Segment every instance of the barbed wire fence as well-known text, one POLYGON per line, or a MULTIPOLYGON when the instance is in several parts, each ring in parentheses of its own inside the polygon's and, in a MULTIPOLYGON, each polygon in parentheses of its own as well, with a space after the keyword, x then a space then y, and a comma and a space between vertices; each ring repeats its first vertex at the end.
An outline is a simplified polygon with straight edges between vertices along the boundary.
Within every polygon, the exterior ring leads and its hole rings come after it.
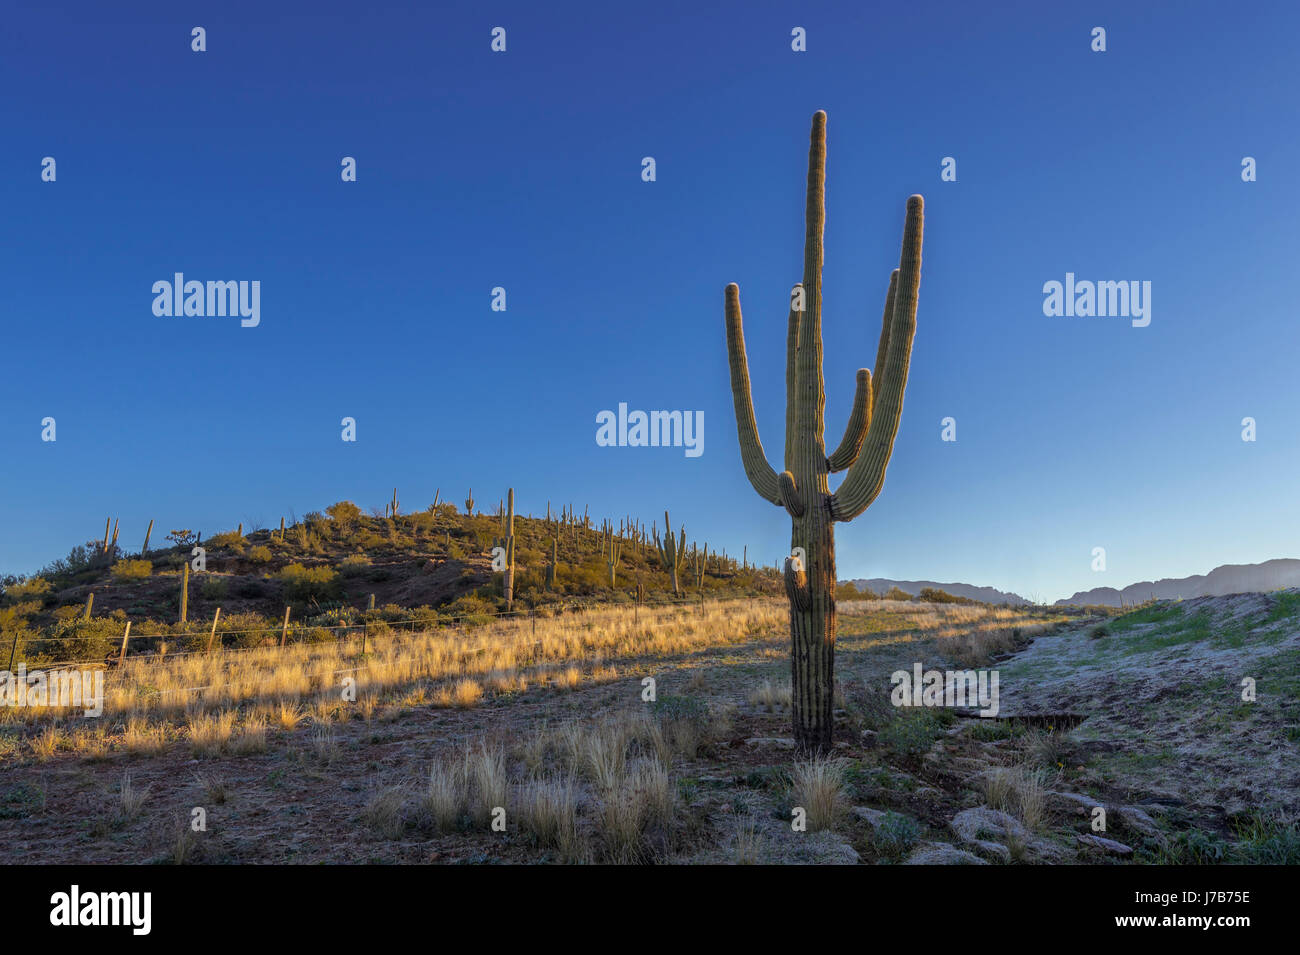
MULTIPOLYGON (((216 609, 206 646, 202 649, 142 653, 131 658, 133 662, 159 663, 183 657, 288 650, 305 645, 301 637, 308 633, 322 631, 336 633, 336 643, 344 643, 350 638, 360 640, 360 654, 365 654, 373 637, 404 630, 412 634, 434 631, 463 632, 471 620, 475 628, 491 628, 512 620, 529 620, 535 636, 538 617, 545 619, 618 609, 626 604, 590 604, 573 601, 561 601, 518 610, 388 619, 382 616, 347 624, 321 625, 302 622, 290 626, 290 608, 286 606, 284 622, 278 627, 219 630, 220 607, 216 609), (226 637, 255 636, 260 634, 269 639, 279 634, 279 643, 268 643, 265 638, 260 645, 230 647, 224 646, 226 637)), ((201 637, 201 631, 184 632, 132 633, 132 620, 125 623, 119 651, 103 660, 40 660, 39 667, 46 670, 71 667, 90 668, 120 668, 126 663, 132 641, 187 639, 194 640, 201 637)), ((701 592, 693 597, 661 599, 653 603, 633 603, 634 618, 638 621, 641 608, 649 610, 698 608, 702 613, 707 603, 720 604, 774 600, 771 595, 743 595, 727 597, 707 597, 701 592)), ((32 642, 41 644, 85 642, 85 636, 74 635, 65 637, 42 637, 32 642)), ((16 631, 10 647, 8 670, 12 671, 19 635, 16 631)))

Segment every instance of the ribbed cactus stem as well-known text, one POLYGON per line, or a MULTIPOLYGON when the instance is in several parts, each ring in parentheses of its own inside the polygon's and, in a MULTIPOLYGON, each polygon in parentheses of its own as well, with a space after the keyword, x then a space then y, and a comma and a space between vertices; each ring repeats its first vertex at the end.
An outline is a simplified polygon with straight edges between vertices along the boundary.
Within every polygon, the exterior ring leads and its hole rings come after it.
POLYGON ((608 542, 607 561, 607 566, 609 574, 609 585, 611 589, 616 587, 616 576, 622 547, 621 543, 611 538, 608 542))
MULTIPOLYGON (((792 520, 791 553, 784 571, 791 620, 793 721, 795 738, 801 747, 823 750, 832 746, 833 664, 836 632, 834 524, 860 515, 880 492, 899 423, 910 359, 918 295, 923 225, 923 200, 919 195, 908 198, 899 268, 890 277, 874 374, 864 368, 857 371, 855 396, 843 439, 828 457, 824 442, 825 394, 822 369, 821 288, 825 202, 826 115, 820 111, 813 116, 807 177, 803 282, 793 290, 787 333, 786 426, 784 468, 779 474, 766 460, 754 415, 738 289, 733 283, 725 291, 726 328, 731 380, 742 463, 752 486, 763 499, 785 508, 792 520), (836 493, 829 493, 828 473, 848 471, 836 493)), ((747 549, 741 558, 747 570, 747 549)))
POLYGON ((397 489, 394 487, 391 502, 391 517, 395 520, 398 516, 398 508, 399 504, 397 494, 397 489))
POLYGON ((503 589, 507 610, 512 609, 515 567, 514 507, 514 493, 512 487, 508 492, 508 509, 505 516, 505 535, 504 544, 506 551, 506 561, 503 582, 503 589))
POLYGON ((86 604, 83 615, 83 619, 89 621, 91 618, 93 607, 94 593, 90 592, 88 595, 86 604))
POLYGON ((675 596, 680 594, 679 573, 685 553, 685 528, 681 527, 679 540, 674 538, 671 528, 669 513, 665 511, 665 537, 660 539, 656 529, 655 536, 655 543, 662 563, 670 578, 672 590, 675 596))
POLYGON ((154 519, 151 519, 148 526, 141 553, 143 557, 148 554, 149 542, 154 523, 154 519))
POLYGON ((112 521, 111 517, 106 518, 106 524, 102 546, 102 552, 107 553, 109 545, 110 528, 112 521))
POLYGON ((467 516, 472 517, 474 513, 474 500, 472 496, 472 488, 471 488, 465 502, 466 512, 467 516))

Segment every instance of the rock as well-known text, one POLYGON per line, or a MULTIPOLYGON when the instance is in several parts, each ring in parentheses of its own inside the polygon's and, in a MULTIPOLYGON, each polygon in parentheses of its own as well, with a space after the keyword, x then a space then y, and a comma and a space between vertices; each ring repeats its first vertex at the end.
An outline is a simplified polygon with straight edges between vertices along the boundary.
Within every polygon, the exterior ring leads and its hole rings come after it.
POLYGON ((985 807, 977 807, 960 811, 950 822, 950 826, 963 842, 975 851, 1003 862, 1011 861, 1012 852, 1008 842, 1014 842, 1023 846, 1025 861, 1040 862, 1062 862, 1070 853, 1052 841, 1035 835, 1018 820, 1004 812, 985 807))
POLYGON ((746 739, 745 745, 752 747, 773 747, 785 749, 795 749, 795 740, 792 738, 768 737, 754 737, 746 739))
POLYGON ((946 843, 929 842, 923 844, 914 851, 903 864, 912 865, 989 865, 987 861, 973 854, 946 843))
POLYGON ((1123 806, 1116 810, 1114 814, 1116 819, 1123 828, 1136 834, 1159 841, 1163 841, 1164 835, 1158 825, 1146 811, 1134 806, 1123 806))
POLYGON ((1094 797, 1076 793, 1057 791, 1045 791, 1044 796, 1049 808, 1064 812, 1090 815, 1095 807, 1104 806, 1104 803, 1094 797))
POLYGON ((1028 838, 1028 832, 1018 820, 1006 813, 986 807, 977 807, 959 812, 950 822, 950 827, 965 842, 978 842, 986 838, 1000 839, 1010 836, 1024 840, 1028 838))
POLYGON ((1132 848, 1119 842, 1094 835, 1076 835, 1077 840, 1084 845, 1112 854, 1122 856, 1129 856, 1133 854, 1132 848))
POLYGON ((878 828, 888 814, 886 812, 866 807, 854 807, 851 812, 855 817, 868 823, 874 828, 878 828))

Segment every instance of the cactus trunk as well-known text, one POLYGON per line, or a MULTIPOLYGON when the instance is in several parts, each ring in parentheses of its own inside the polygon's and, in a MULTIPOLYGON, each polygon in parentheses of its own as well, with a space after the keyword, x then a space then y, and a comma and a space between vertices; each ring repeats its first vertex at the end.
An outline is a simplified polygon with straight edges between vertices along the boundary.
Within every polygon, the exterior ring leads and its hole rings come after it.
POLYGON ((786 559, 784 577, 790 607, 793 732, 800 747, 824 751, 833 745, 834 644, 836 635, 834 521, 849 521, 864 512, 881 490, 900 419, 914 333, 921 258, 923 201, 919 195, 908 198, 900 263, 889 282, 874 375, 864 367, 857 372, 855 396, 843 439, 828 457, 824 441, 825 394, 822 367, 821 282, 823 258, 826 116, 820 110, 814 117, 809 149, 803 282, 792 290, 787 336, 787 401, 784 470, 779 474, 767 461, 755 422, 737 285, 726 288, 726 326, 732 387, 743 466, 752 485, 762 498, 785 509, 792 518, 791 556, 786 559), (829 492, 828 473, 848 470, 836 492, 829 492))
POLYGON ((141 554, 142 557, 148 555, 149 541, 154 521, 151 519, 148 526, 141 554))

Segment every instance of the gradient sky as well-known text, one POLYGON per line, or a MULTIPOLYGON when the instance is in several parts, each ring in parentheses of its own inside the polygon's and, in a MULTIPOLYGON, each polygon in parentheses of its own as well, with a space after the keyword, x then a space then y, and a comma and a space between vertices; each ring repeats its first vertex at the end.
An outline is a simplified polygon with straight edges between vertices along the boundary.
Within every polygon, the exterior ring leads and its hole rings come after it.
POLYGON ((1050 600, 1090 587, 1206 572, 1216 565, 1298 555, 1297 197, 1297 12, 1294 4, 954 3, 355 4, 313 3, 63 3, 7 11, 0 37, 0 277, 0 572, 31 572, 119 518, 126 547, 137 548, 147 523, 213 532, 322 508, 343 497, 380 508, 395 485, 407 511, 443 497, 491 508, 512 484, 523 513, 569 502, 594 514, 684 521, 689 537, 772 563, 789 549, 789 519, 750 489, 741 469, 727 374, 722 289, 739 282, 760 431, 770 456, 782 447, 787 291, 800 277, 809 117, 829 112, 824 310, 828 444, 839 441, 859 366, 873 364, 883 295, 898 252, 906 196, 921 191, 928 206, 918 326, 903 419, 884 491, 866 514, 837 530, 839 576, 961 580, 1050 600), (235 319, 154 317, 151 284, 180 270, 193 278, 260 280, 262 325, 246 330, 235 319), (595 415, 623 401, 635 409, 704 410, 706 453, 595 446, 595 415), (1152 321, 1044 317, 1042 284, 1066 275, 1153 282, 1152 321), (206 27, 208 52, 190 52, 190 27, 206 27), (340 182, 341 157, 357 157, 358 182, 340 182), (340 441, 342 416, 358 419, 358 443, 340 441), (507 53, 489 51, 492 27, 507 28, 507 53), (957 158, 958 182, 940 182, 942 157, 957 158), (1241 182, 1241 157, 1257 158, 1258 182, 1241 182), (58 442, 40 442, 40 420, 57 418, 58 442), (957 418, 958 441, 940 442, 941 418, 957 418), (790 51, 792 27, 807 28, 808 52, 790 51), (641 182, 641 157, 656 157, 658 181, 641 182), (1108 52, 1091 52, 1090 30, 1107 28, 1108 52), (57 159, 57 183, 40 181, 43 156, 57 159), (1241 441, 1241 418, 1257 418, 1258 441, 1241 441), (508 311, 490 310, 492 287, 506 287, 508 311), (1107 572, 1090 569, 1095 546, 1107 548, 1107 572))

